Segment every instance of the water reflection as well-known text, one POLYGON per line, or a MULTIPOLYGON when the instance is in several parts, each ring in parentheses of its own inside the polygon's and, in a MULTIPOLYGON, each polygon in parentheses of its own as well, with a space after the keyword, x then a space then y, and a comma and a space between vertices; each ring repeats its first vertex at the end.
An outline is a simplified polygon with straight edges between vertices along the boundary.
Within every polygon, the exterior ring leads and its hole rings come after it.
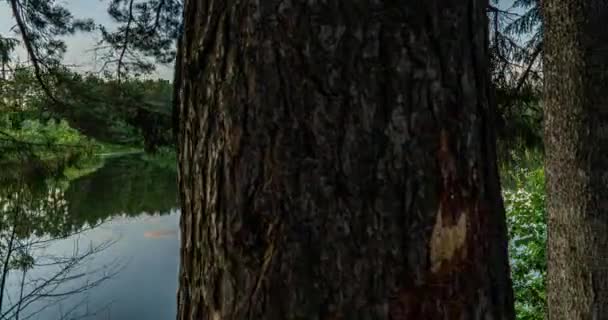
POLYGON ((178 224, 176 177, 174 171, 160 168, 153 163, 144 161, 138 155, 107 160, 101 169, 71 181, 56 177, 6 183, 0 190, 0 319, 169 319, 174 317, 178 254, 177 228, 178 224))
POLYGON ((177 207, 177 191, 176 172, 161 168, 152 163, 140 160, 139 156, 129 156, 109 160, 103 168, 91 174, 75 180, 66 191, 66 196, 69 200, 69 210, 75 222, 80 223, 95 223, 107 218, 122 214, 133 217, 146 213, 166 214, 172 209, 177 207))

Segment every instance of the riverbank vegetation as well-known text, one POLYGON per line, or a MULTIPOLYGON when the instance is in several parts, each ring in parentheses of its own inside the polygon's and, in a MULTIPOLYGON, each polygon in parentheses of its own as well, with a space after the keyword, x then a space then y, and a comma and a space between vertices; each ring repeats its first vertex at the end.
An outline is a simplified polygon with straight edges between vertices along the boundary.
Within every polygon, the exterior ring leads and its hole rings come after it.
POLYGON ((46 95, 38 82, 31 68, 17 66, 12 72, 4 71, 4 77, 0 80, 0 162, 7 167, 16 162, 42 168, 50 172, 68 169, 70 176, 88 164, 94 165, 100 161, 93 159, 120 154, 138 152, 146 152, 150 154, 149 159, 175 159, 170 155, 173 143, 171 135, 171 85, 168 81, 132 79, 122 82, 92 74, 81 74, 65 70, 58 75, 64 80, 51 88, 55 94, 52 98, 46 95), (51 99, 60 99, 66 103, 60 107, 56 106, 51 99))

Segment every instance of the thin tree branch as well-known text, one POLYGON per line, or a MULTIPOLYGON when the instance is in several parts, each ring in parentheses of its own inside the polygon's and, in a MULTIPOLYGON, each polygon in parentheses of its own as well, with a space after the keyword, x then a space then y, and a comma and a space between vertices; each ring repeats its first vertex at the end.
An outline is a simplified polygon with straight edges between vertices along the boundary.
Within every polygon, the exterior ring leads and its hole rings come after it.
POLYGON ((125 53, 126 53, 129 42, 130 35, 131 29, 131 24, 133 20, 133 10, 134 0, 130 0, 128 15, 129 15, 127 23, 125 33, 124 42, 118 61, 117 74, 118 80, 120 83, 122 74, 121 69, 125 53))
MULTIPOLYGON (((42 281, 34 287, 29 293, 24 296, 21 303, 12 305, 9 309, 3 312, 0 316, 1 319, 12 319, 16 313, 26 308, 31 304, 40 299, 51 297, 63 297, 83 292, 101 284, 104 281, 118 274, 119 270, 115 270, 100 277, 93 282, 89 282, 82 286, 73 290, 57 293, 53 293, 60 285, 72 280, 81 278, 84 275, 74 276, 70 276, 70 272, 76 268, 82 261, 96 253, 106 249, 116 241, 106 241, 98 246, 90 249, 82 254, 78 254, 78 245, 75 246, 75 252, 72 259, 64 265, 61 269, 48 279, 39 279, 42 281)), ((86 273, 89 274, 97 272, 103 268, 86 273)))
POLYGON ((165 1, 167 0, 160 0, 160 1, 156 9, 156 13, 155 20, 153 27, 150 31, 150 34, 154 34, 158 28, 160 24, 160 20, 161 12, 165 4, 165 1))
POLYGON ((20 4, 18 0, 10 0, 12 11, 23 39, 23 42, 25 46, 33 66, 34 70, 35 77, 41 86, 42 89, 49 98, 60 107, 63 104, 57 99, 56 99, 42 77, 42 73, 39 61, 36 53, 34 49, 33 45, 30 40, 29 32, 24 22, 22 17, 20 8, 20 4))
POLYGON ((525 70, 519 80, 515 88, 515 92, 519 92, 523 86, 529 75, 531 70, 537 59, 542 51, 542 43, 538 43, 535 49, 525 70))
POLYGON ((13 245, 15 239, 16 233, 16 227, 13 225, 10 238, 8 245, 3 267, 0 284, 0 312, 1 314, 2 307, 4 300, 4 295, 6 283, 6 279, 10 269, 10 259, 14 250, 13 245))

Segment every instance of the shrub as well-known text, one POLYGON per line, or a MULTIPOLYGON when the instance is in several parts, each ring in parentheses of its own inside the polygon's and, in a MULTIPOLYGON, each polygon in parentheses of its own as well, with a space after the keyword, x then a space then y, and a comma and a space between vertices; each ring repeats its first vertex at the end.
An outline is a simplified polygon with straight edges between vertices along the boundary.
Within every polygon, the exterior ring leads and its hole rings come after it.
POLYGON ((509 233, 509 243, 510 261, 516 301, 515 305, 518 320, 540 320, 545 318, 546 310, 546 301, 545 280, 547 267, 546 262, 546 241, 547 237, 546 224, 544 177, 543 167, 534 169, 524 168, 512 169, 509 173, 514 185, 503 191, 505 203, 509 233))

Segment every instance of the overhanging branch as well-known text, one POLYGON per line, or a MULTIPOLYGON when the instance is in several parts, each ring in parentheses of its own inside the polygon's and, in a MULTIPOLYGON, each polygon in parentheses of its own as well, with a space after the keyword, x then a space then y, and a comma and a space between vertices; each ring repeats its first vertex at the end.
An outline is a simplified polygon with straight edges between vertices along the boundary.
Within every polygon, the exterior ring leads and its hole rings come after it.
POLYGON ((32 63, 34 70, 34 74, 37 81, 40 85, 45 94, 55 103, 59 106, 63 104, 57 99, 55 97, 47 85, 42 77, 42 73, 39 60, 37 55, 35 51, 29 35, 29 31, 25 23, 22 18, 21 5, 18 0, 10 0, 12 11, 16 21, 29 57, 32 63))

